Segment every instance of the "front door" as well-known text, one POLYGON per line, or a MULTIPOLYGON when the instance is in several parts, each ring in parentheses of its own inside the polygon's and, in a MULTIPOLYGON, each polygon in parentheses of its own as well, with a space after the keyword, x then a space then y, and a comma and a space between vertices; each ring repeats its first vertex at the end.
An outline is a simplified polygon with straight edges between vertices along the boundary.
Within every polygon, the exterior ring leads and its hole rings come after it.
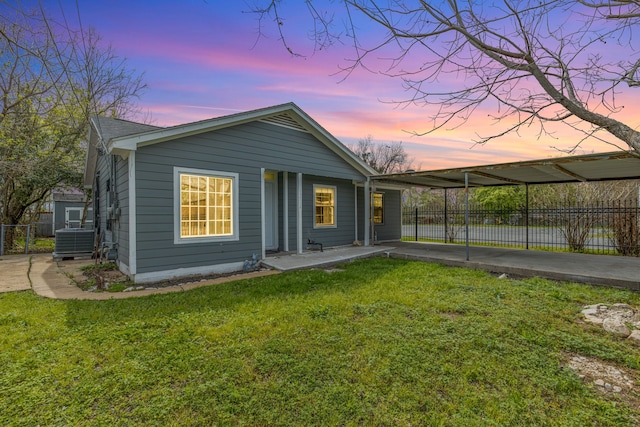
POLYGON ((278 219, 277 188, 277 174, 270 172, 265 172, 265 186, 265 250, 278 250, 278 219))

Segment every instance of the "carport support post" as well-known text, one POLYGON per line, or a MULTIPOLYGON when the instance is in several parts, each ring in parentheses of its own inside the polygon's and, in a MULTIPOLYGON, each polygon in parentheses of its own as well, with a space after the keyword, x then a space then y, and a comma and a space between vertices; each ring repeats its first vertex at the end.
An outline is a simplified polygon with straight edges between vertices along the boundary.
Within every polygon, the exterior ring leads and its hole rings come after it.
POLYGON ((465 172, 465 230, 466 238, 465 236, 466 244, 466 261, 469 261, 470 257, 469 256, 469 197, 468 178, 468 174, 469 173, 465 172))
POLYGON ((3 223, 0 228, 0 256, 4 255, 4 249, 5 231, 5 226, 3 223))
POLYGON ((445 188, 444 191, 444 240, 445 244, 448 243, 448 215, 447 188, 445 188))
POLYGON ((525 222, 526 240, 526 249, 529 249, 529 187, 527 182, 525 185, 525 196, 526 194, 525 203, 525 222))

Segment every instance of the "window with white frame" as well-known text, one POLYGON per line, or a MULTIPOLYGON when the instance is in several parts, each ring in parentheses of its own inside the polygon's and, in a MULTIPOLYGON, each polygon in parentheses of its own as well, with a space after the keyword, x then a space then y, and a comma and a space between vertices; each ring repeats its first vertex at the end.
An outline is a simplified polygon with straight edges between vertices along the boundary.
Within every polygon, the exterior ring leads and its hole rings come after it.
POLYGON ((315 227, 336 227, 336 187, 330 186, 314 185, 314 195, 315 227))
POLYGON ((238 235, 237 224, 238 213, 237 204, 237 191, 238 174, 232 173, 201 170, 197 169, 175 168, 174 171, 176 207, 176 228, 175 239, 176 243, 185 243, 191 241, 205 241, 236 240, 238 235))
POLYGON ((374 224, 378 224, 380 225, 384 224, 384 197, 382 193, 373 193, 373 216, 374 224))

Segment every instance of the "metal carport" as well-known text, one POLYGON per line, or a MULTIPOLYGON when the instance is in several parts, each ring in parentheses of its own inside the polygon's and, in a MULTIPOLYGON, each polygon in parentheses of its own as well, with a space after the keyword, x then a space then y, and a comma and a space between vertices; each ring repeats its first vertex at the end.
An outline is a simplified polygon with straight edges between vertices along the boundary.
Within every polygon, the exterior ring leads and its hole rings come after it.
MULTIPOLYGON (((526 185, 528 190, 528 184, 550 184, 635 179, 640 179, 640 154, 634 152, 619 151, 613 152, 554 158, 468 167, 423 171, 414 171, 410 170, 402 173, 387 174, 373 177, 373 186, 377 182, 398 184, 406 186, 412 186, 442 189, 514 185, 526 185)), ((467 229, 466 246, 469 246, 467 229)), ((468 214, 468 192, 467 195, 467 208, 466 217, 468 214)), ((466 222, 468 228, 468 216, 466 222)), ((467 248, 467 260, 469 259, 467 248)))

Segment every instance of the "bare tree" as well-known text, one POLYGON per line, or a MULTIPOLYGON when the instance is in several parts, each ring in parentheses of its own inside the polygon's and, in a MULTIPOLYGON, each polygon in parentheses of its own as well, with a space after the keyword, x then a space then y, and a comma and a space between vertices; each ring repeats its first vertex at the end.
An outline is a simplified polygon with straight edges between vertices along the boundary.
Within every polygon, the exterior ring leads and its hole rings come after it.
MULTIPOLYGON (((624 106, 618 103, 619 94, 640 86, 640 51, 634 43, 633 32, 640 21, 640 0, 505 0, 493 2, 479 0, 407 1, 345 0, 320 7, 320 2, 308 0, 306 4, 313 22, 312 39, 314 49, 324 49, 337 42, 353 44, 355 56, 345 71, 350 72, 359 67, 370 69, 378 67, 383 57, 389 60, 379 71, 390 76, 401 78, 410 95, 404 102, 436 107, 428 132, 460 126, 482 107, 493 111, 492 118, 501 125, 500 131, 490 135, 478 135, 476 142, 483 143, 533 125, 538 127, 538 135, 554 135, 550 123, 563 123, 582 133, 574 149, 585 139, 594 138, 609 143, 613 140, 602 133, 611 134, 629 148, 640 152, 640 134, 637 123, 625 123, 620 119, 624 106), (362 19, 379 27, 379 36, 362 29, 362 19)), ((286 5, 280 0, 265 0, 252 10, 258 14, 261 32, 272 20, 284 45, 291 54, 300 55, 291 47, 295 26, 288 28, 286 5)))
POLYGON ((411 168, 412 162, 405 150, 401 142, 381 143, 377 143, 372 139, 371 134, 365 138, 359 140, 357 144, 349 147, 352 151, 366 163, 379 173, 384 174, 399 172, 403 172, 411 168))

